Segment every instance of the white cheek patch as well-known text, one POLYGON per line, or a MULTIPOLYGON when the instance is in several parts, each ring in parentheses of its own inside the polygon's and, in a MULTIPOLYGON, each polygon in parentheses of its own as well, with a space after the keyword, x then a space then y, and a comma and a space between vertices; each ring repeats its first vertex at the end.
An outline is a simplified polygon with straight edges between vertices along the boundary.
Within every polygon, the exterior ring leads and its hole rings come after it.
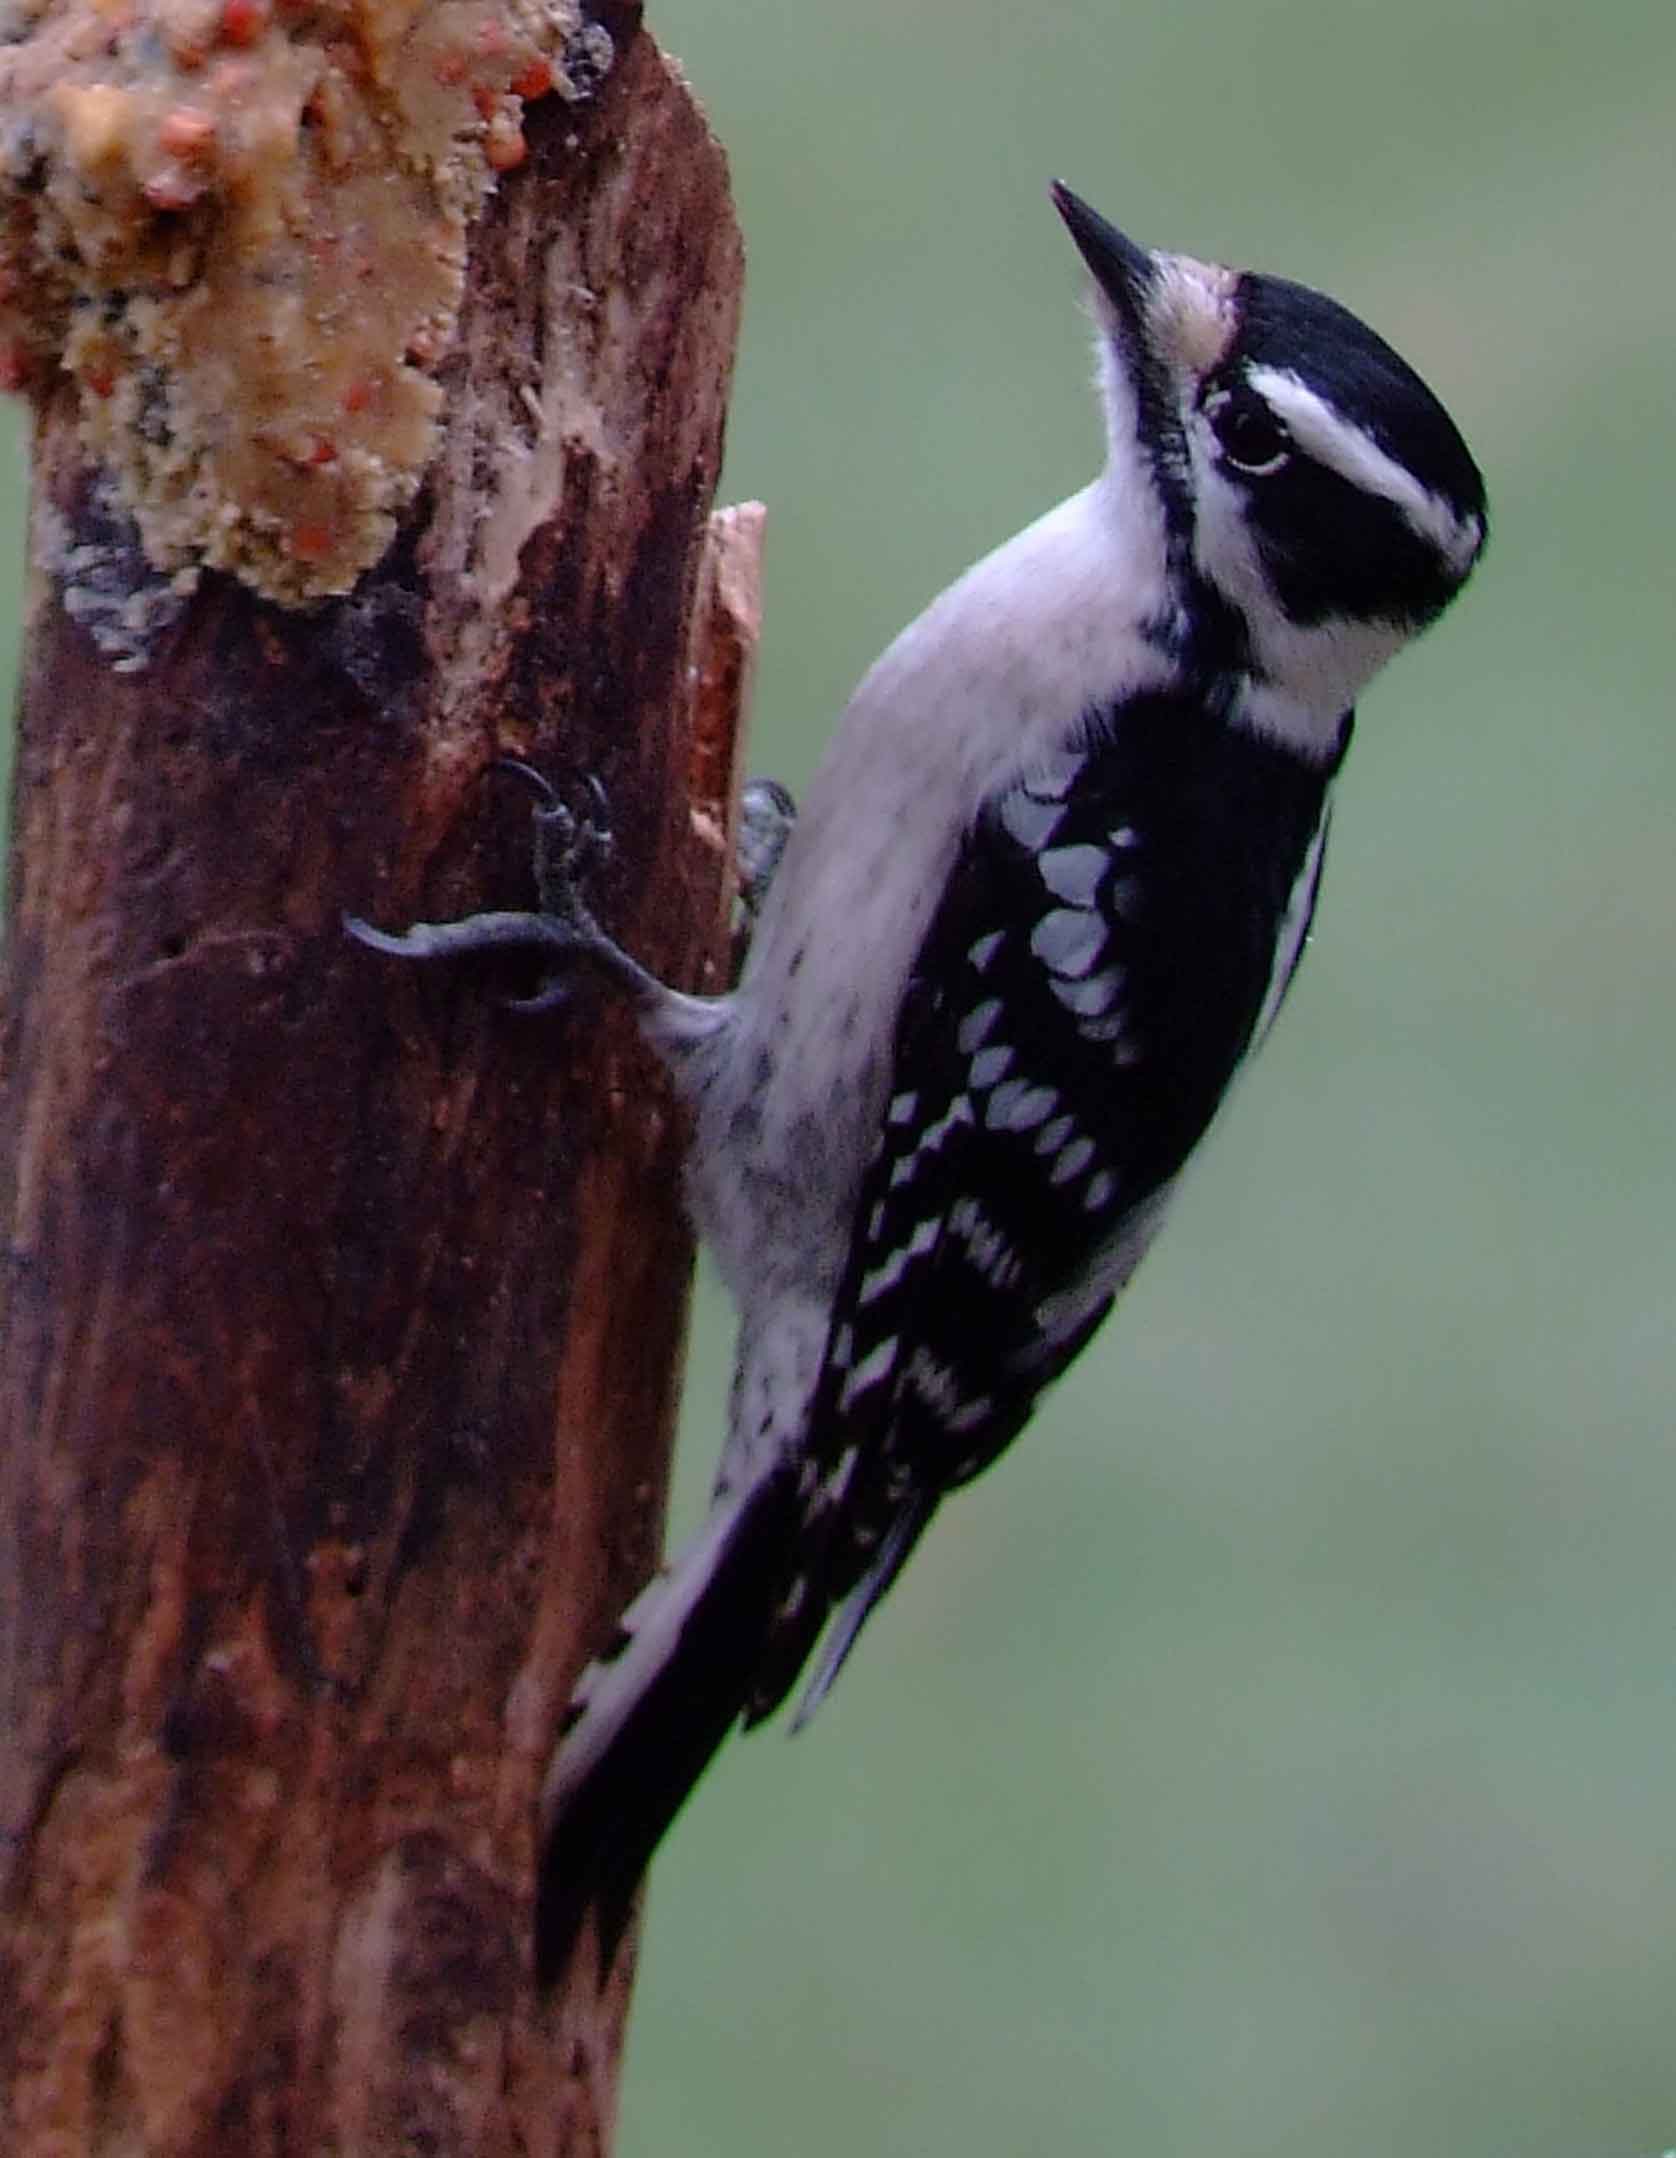
POLYGON ((1256 365, 1248 370, 1247 381, 1288 429, 1303 452, 1356 487, 1392 503, 1418 535, 1436 548, 1457 574, 1464 576, 1476 557, 1484 538, 1483 522, 1477 515, 1459 516, 1444 498, 1422 487, 1413 475, 1381 449, 1366 431, 1336 412, 1292 371, 1256 365))
POLYGON ((1246 510, 1245 495, 1217 468, 1208 428, 1192 417, 1199 493, 1194 557, 1201 572, 1245 618, 1253 641, 1259 676, 1245 685, 1232 714, 1233 720, 1316 761, 1337 754, 1343 717, 1371 678, 1407 638, 1399 626, 1332 617, 1306 626, 1289 623, 1274 598, 1246 510))
POLYGON ((1195 554, 1199 568, 1253 623, 1273 606, 1255 535, 1247 519, 1245 494, 1217 464, 1214 439, 1207 425, 1196 415, 1189 415, 1187 423, 1195 448, 1197 499, 1195 554))

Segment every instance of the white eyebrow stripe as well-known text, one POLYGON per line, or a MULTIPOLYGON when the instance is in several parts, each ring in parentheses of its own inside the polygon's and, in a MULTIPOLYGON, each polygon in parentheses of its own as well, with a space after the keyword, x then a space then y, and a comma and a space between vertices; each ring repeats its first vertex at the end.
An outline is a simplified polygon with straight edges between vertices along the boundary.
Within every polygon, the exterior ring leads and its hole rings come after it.
POLYGON ((1336 412, 1293 371, 1253 365, 1246 377, 1306 453, 1356 486, 1393 503, 1417 534, 1435 546, 1454 570, 1463 575, 1473 561, 1483 541, 1482 521, 1474 514, 1461 519, 1443 497, 1424 488, 1363 429, 1336 412))

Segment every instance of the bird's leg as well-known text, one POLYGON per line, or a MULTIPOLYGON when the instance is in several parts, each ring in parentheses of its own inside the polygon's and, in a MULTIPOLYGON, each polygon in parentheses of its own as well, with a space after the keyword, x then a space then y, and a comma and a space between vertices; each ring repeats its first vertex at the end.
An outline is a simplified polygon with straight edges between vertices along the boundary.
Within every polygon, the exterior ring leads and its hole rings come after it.
POLYGON ((653 1002, 668 995, 661 983, 611 939, 598 923, 582 892, 585 875, 608 856, 611 843, 604 791, 596 779, 586 779, 590 806, 578 815, 539 772, 518 760, 504 759, 498 762, 536 789, 534 859, 539 911, 487 911, 445 923, 417 922, 398 934, 380 930, 358 917, 344 916, 347 933, 374 950, 408 960, 437 960, 517 950, 537 955, 545 969, 542 984, 532 996, 506 1000, 511 1008, 532 1013, 563 1003, 578 965, 592 967, 638 1000, 653 1002))

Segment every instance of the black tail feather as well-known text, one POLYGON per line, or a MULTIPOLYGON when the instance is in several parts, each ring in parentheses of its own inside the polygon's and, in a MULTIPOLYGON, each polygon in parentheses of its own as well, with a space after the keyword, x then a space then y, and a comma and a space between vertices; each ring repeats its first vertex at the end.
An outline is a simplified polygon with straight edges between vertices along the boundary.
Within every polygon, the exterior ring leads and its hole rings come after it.
POLYGON ((598 1668, 576 1724, 561 1744, 550 1775, 536 1898, 535 1953, 539 1983, 548 1988, 564 1970, 588 1912, 596 1914, 601 1984, 615 1957, 643 1870, 698 1778, 741 1712, 795 1545, 800 1511, 794 1474, 781 1467, 753 1486, 719 1534, 707 1529, 683 1558, 630 1609, 628 1642, 612 1665, 598 1668))

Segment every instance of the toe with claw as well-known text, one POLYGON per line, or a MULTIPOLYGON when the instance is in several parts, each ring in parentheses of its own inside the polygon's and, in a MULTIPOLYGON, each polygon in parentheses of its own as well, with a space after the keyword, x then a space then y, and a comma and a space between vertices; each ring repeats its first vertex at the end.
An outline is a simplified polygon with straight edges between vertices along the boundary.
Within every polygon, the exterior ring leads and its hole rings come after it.
POLYGON ((537 911, 487 911, 444 923, 417 922, 398 934, 381 930, 357 916, 344 915, 345 932, 374 951, 411 960, 455 959, 491 953, 526 952, 543 963, 542 985, 530 996, 503 999, 509 1008, 528 1013, 549 1010, 566 1001, 577 964, 592 965, 632 992, 656 993, 661 986, 603 932, 582 894, 583 879, 609 857, 611 838, 605 790, 595 777, 585 774, 586 807, 574 810, 542 772, 518 759, 502 758, 494 766, 524 780, 536 792, 534 865, 539 904, 537 911))
POLYGON ((534 870, 541 913, 598 931, 582 894, 585 881, 608 862, 614 844, 605 787, 594 774, 581 774, 579 784, 587 799, 580 809, 574 808, 544 774, 523 760, 508 757, 495 760, 494 769, 508 772, 528 783, 538 796, 534 810, 534 870))
POLYGON ((779 781, 758 777, 748 781, 741 794, 737 846, 739 897, 749 926, 754 926, 782 856, 796 818, 796 804, 789 790, 779 781))

